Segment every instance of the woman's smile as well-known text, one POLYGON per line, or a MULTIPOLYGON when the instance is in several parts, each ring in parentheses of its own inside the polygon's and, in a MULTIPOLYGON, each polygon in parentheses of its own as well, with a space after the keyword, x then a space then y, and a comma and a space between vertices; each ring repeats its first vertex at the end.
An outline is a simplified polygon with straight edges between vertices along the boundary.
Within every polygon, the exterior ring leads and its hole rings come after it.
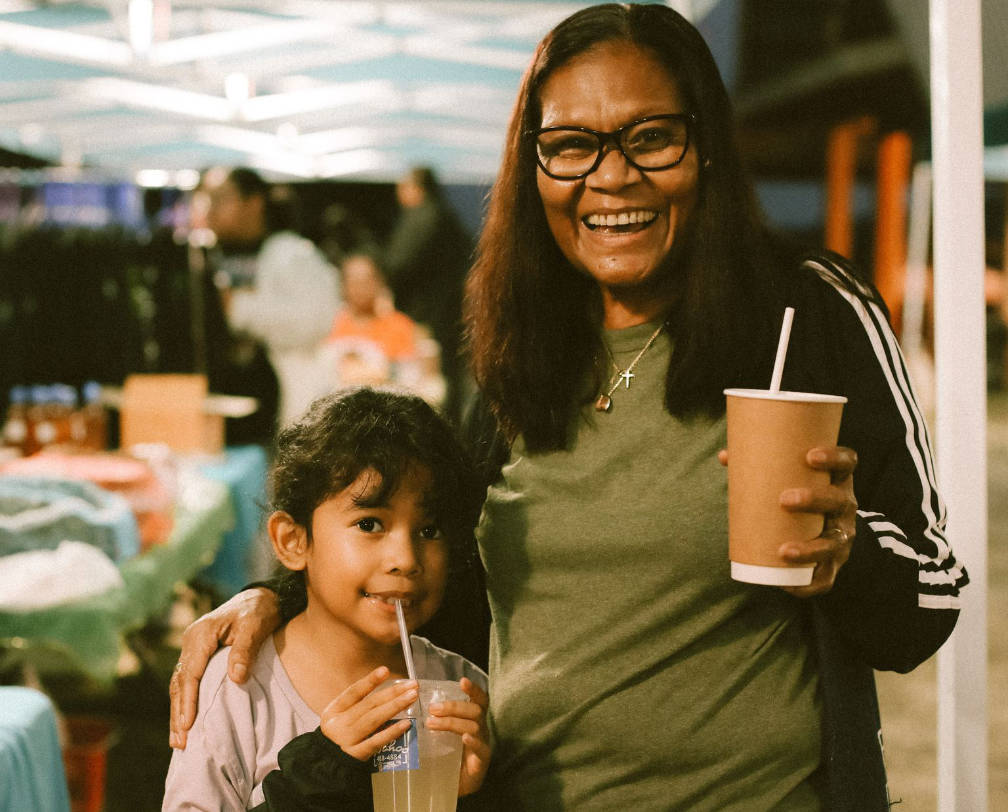
POLYGON ((631 233, 641 231, 650 226, 658 216, 655 210, 637 210, 593 213, 583 217, 582 221, 591 231, 606 233, 631 233))

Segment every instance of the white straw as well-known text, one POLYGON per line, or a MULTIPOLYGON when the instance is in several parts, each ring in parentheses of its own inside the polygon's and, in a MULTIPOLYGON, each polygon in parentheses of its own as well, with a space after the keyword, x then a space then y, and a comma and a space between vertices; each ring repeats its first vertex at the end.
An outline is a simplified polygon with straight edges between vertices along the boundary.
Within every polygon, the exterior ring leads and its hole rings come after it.
POLYGON ((787 307, 784 313, 783 322, 774 365, 770 387, 770 391, 775 392, 780 391, 780 388, 785 358, 787 352, 791 328, 795 311, 793 307, 787 307))
POLYGON ((402 647, 409 679, 413 680, 417 680, 409 637, 401 601, 399 599, 395 599, 396 614, 402 647))

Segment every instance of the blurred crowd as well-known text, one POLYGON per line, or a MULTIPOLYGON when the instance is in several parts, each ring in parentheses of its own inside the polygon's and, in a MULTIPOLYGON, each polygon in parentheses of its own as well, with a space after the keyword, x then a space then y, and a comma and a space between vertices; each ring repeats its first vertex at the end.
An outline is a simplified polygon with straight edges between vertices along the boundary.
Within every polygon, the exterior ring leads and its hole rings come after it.
POLYGON ((277 428, 297 418, 315 397, 353 385, 393 385, 417 393, 455 420, 466 385, 460 354, 462 290, 472 248, 472 239, 446 200, 432 168, 412 168, 396 184, 398 207, 392 229, 384 239, 344 205, 332 202, 320 213, 320 237, 311 241, 299 227, 299 201, 295 187, 268 183, 255 171, 242 167, 215 167, 204 172, 188 203, 189 273, 197 280, 196 365, 208 373, 212 391, 257 397, 261 408, 253 415, 229 422, 228 443, 258 442, 268 444, 277 428))

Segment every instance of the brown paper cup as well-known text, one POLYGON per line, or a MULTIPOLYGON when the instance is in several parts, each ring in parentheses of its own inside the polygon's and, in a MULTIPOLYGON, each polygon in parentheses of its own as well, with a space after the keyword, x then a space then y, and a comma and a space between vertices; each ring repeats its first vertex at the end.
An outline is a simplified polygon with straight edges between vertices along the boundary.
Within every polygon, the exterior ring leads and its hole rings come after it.
POLYGON ((817 538, 823 532, 824 518, 821 514, 791 513, 780 506, 779 497, 783 490, 829 483, 829 473, 810 469, 804 459, 811 447, 836 445, 845 397, 810 393, 726 388, 727 422, 729 528, 729 552, 732 579, 752 583, 785 586, 801 586, 811 583, 813 566, 789 564, 779 557, 778 551, 783 543, 817 538))

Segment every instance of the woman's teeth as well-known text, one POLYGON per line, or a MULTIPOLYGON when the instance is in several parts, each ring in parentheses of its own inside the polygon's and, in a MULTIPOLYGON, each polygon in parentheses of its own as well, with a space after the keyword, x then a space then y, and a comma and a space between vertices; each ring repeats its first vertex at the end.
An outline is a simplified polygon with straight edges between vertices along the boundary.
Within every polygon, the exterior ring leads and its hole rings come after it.
POLYGON ((657 213, 653 211, 639 210, 641 211, 622 212, 615 214, 589 214, 584 219, 585 224, 591 228, 624 226, 650 223, 657 217, 657 213))

